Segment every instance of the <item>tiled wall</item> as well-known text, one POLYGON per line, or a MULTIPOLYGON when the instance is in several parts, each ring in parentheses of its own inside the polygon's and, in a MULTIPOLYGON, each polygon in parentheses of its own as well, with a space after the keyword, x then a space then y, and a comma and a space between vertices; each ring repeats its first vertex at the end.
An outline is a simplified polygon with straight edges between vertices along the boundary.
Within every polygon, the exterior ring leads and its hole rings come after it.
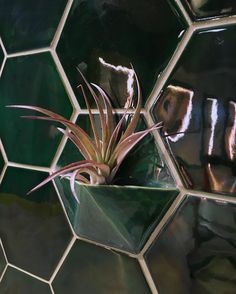
POLYGON ((53 0, 0 0, 0 234, 0 294, 89 293, 102 293, 217 294, 236 294, 236 289, 236 53, 236 1, 204 0, 53 0), (81 80, 77 67, 84 73, 89 81, 98 83, 110 96, 117 113, 123 113, 126 99, 133 96, 133 72, 131 62, 141 82, 143 97, 143 109, 139 129, 163 120, 163 128, 141 142, 130 154, 118 173, 117 182, 127 186, 88 188, 79 206, 72 196, 65 180, 57 180, 30 195, 26 193, 56 168, 82 158, 74 146, 59 134, 55 123, 27 120, 20 117, 30 112, 4 107, 11 104, 37 105, 54 111, 77 123, 91 133, 86 106, 77 87, 81 80))

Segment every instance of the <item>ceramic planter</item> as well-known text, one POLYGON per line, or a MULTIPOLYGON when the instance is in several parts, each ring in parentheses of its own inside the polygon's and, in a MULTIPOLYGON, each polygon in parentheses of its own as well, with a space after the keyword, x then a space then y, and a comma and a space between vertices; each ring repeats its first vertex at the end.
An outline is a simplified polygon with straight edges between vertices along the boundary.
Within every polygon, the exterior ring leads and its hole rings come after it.
POLYGON ((101 243, 124 250, 134 253, 138 253, 142 248, 145 243, 162 216, 178 194, 178 190, 170 188, 155 188, 131 186, 106 186, 84 185, 76 184, 76 189, 80 202, 77 202, 71 193, 68 180, 56 180, 56 184, 65 206, 68 215, 75 232, 80 236, 101 243))

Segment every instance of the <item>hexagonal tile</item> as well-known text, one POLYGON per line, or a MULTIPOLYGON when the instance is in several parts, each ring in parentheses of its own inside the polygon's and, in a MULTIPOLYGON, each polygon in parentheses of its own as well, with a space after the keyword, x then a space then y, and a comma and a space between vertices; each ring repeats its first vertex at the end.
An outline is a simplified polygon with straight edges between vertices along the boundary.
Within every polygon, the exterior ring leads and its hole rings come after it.
POLYGON ((20 271, 19 271, 14 268, 8 267, 8 268, 0 284, 0 292, 6 294, 11 294, 15 293, 20 294, 32 293, 43 294, 50 294, 51 292, 49 285, 20 271))
POLYGON ((236 5, 235 1, 231 0, 227 1, 203 0, 205 1, 193 0, 182 0, 183 4, 194 19, 199 19, 213 17, 224 16, 228 16, 236 13, 236 5))
POLYGON ((157 1, 155 0, 141 1, 129 0, 116 2, 116 0, 83 1, 79 0, 74 2, 63 31, 57 49, 58 54, 67 75, 81 106, 86 107, 79 91, 76 87, 78 85, 79 77, 76 67, 78 66, 86 75, 89 81, 98 83, 113 99, 113 103, 115 107, 122 107, 128 96, 132 96, 133 78, 130 63, 132 63, 137 73, 143 87, 144 101, 151 91, 160 72, 164 68, 177 45, 184 29, 184 26, 177 11, 164 0, 157 1))
POLYGON ((37 2, 33 2, 29 0, 2 0, 0 4, 0 35, 3 40, 8 53, 44 47, 49 46, 52 40, 64 10, 67 0, 62 0, 52 1, 42 0, 37 2))
POLYGON ((80 241, 77 241, 74 245, 56 277, 53 283, 53 287, 58 294, 67 292, 71 294, 78 293, 85 293, 90 294, 95 293, 99 294, 114 293, 123 293, 121 294, 135 293, 139 294, 150 293, 149 289, 143 275, 138 263, 135 259, 129 257, 91 244, 80 241))
POLYGON ((187 196, 169 222, 149 249, 145 256, 149 269, 160 294, 164 293, 178 294, 189 293, 200 294, 198 293, 218 294, 225 293, 232 294, 236 292, 236 223, 235 219, 236 211, 236 204, 226 202, 217 200, 211 200, 204 198, 187 196))
POLYGON ((195 33, 166 84, 163 93, 159 98, 152 111, 156 121, 159 120, 164 122, 163 132, 167 136, 166 143, 175 159, 178 168, 187 186, 191 188, 222 193, 231 193, 235 196, 236 188, 235 182, 236 160, 236 101, 235 97, 236 87, 236 59, 235 55, 236 45, 236 26, 208 30, 195 33))
POLYGON ((4 244, 6 252, 9 262, 21 268, 41 277, 48 279, 51 275, 64 252, 71 238, 71 233, 52 183, 35 192, 30 195, 25 195, 29 190, 45 178, 46 174, 41 172, 10 167, 8 167, 0 187, 0 236, 4 244))
POLYGON ((53 158, 61 138, 59 133, 54 124, 42 121, 28 120, 20 118, 21 115, 28 115, 35 114, 35 112, 23 110, 18 110, 4 107, 11 104, 23 104, 39 106, 43 107, 58 113, 68 118, 72 115, 72 107, 64 87, 61 81, 50 53, 37 54, 7 59, 0 81, 0 94, 1 98, 0 103, 0 135, 7 154, 10 161, 21 163, 45 166, 49 166, 53 158))

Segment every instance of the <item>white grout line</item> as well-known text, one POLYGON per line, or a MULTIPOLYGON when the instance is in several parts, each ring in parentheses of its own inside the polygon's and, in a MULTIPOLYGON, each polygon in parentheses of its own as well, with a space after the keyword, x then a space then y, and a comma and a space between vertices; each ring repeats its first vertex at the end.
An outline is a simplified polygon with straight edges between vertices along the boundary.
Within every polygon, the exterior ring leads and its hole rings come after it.
POLYGON ((193 28, 192 26, 187 29, 182 38, 180 42, 170 60, 167 66, 163 71, 158 78, 152 91, 146 103, 145 107, 148 112, 150 111, 160 93, 165 85, 165 84, 167 80, 171 74, 178 61, 186 47, 193 33, 193 28))
POLYGON ((0 185, 4 177, 5 173, 7 169, 7 164, 5 164, 0 174, 0 185))
POLYGON ((49 281, 49 282, 51 285, 53 281, 58 272, 62 266, 62 265, 64 262, 70 251, 74 244, 76 240, 76 238, 74 235, 70 242, 63 254, 63 255, 58 264, 49 281))
POLYGON ((50 287, 51 293, 54 294, 55 294, 54 290, 51 284, 49 285, 50 287))
POLYGON ((50 47, 43 47, 45 48, 41 48, 30 50, 22 51, 14 53, 7 54, 7 58, 12 58, 20 56, 25 56, 43 53, 46 52, 50 52, 50 47))
POLYGON ((0 79, 2 74, 6 61, 6 59, 7 59, 5 55, 4 54, 4 58, 0 67, 0 79))
POLYGON ((185 191, 180 191, 179 195, 176 198, 166 213, 162 218, 153 232, 149 238, 149 239, 139 254, 139 257, 142 257, 148 249, 153 243, 163 228, 168 222, 171 218, 185 197, 186 194, 185 191))
MULTIPOLYGON (((114 108, 113 110, 113 114, 122 114, 126 112, 126 109, 124 108, 114 108)), ((89 113, 87 109, 80 109, 79 112, 79 114, 87 114, 89 113)), ((127 110, 127 115, 129 114, 133 114, 135 111, 135 109, 131 109, 133 108, 127 110)), ((94 114, 99 114, 99 110, 97 109, 91 109, 91 112, 94 114)), ((140 113, 142 114, 145 113, 145 109, 143 108, 140 113)))
MULTIPOLYGON (((157 148, 159 149, 164 160, 167 165, 168 169, 169 169, 170 173, 175 181, 178 188, 179 189, 181 189, 183 186, 182 180, 180 175, 179 174, 171 156, 164 143, 163 140, 158 131, 157 131, 152 132, 152 133, 157 144, 157 148)), ((152 120, 151 116, 147 111, 144 115, 148 125, 150 126, 154 125, 154 121, 152 120)))
POLYGON ((9 161, 8 164, 9 167, 13 167, 25 169, 39 171, 45 172, 49 173, 50 172, 50 168, 46 167, 39 166, 33 165, 23 164, 9 161))
POLYGON ((184 16, 186 23, 187 21, 188 26, 191 26, 192 22, 191 18, 190 17, 185 8, 180 0, 175 0, 176 3, 182 13, 183 17, 184 16))
POLYGON ((158 292, 154 282, 148 268, 144 259, 145 258, 141 258, 139 259, 138 260, 138 261, 145 277, 148 284, 152 293, 153 294, 158 294, 158 292))
POLYGON ((66 91, 74 109, 80 109, 80 107, 76 97, 68 79, 65 72, 63 67, 56 52, 53 49, 50 51, 55 64, 58 72, 64 85, 66 91))
POLYGON ((5 58, 7 54, 7 53, 4 45, 1 37, 0 38, 0 47, 2 48, 5 58))
POLYGON ((0 283, 1 283, 4 276, 8 267, 8 264, 6 264, 4 269, 0 277, 0 283))
POLYGON ((236 15, 232 15, 234 16, 221 17, 217 18, 214 19, 197 21, 193 23, 193 27, 194 31, 199 30, 210 29, 214 28, 223 27, 224 29, 224 27, 229 25, 236 24, 236 15))
POLYGON ((212 192, 199 191, 188 189, 186 189, 184 190, 186 195, 194 196, 194 197, 210 199, 218 201, 223 203, 228 202, 226 203, 231 203, 236 204, 236 198, 232 196, 226 196, 230 194, 219 194, 212 192))
POLYGON ((65 9, 60 21, 57 29, 53 39, 51 43, 52 48, 54 49, 56 48, 58 43, 63 29, 67 18, 71 7, 73 3, 73 0, 68 0, 67 4, 66 5, 65 9))
POLYGON ((45 284, 49 284, 49 281, 46 280, 27 271, 14 265, 10 263, 8 263, 9 267, 13 268, 21 272, 25 273, 25 274, 34 278, 41 281, 42 282, 47 283, 45 284))
POLYGON ((8 161, 7 155, 5 151, 5 149, 3 145, 1 138, 0 141, 0 151, 1 153, 5 163, 9 162, 8 161))
POLYGON ((1 237, 0 240, 0 246, 3 252, 4 257, 6 261, 7 264, 8 262, 8 260, 5 249, 2 242, 1 237))

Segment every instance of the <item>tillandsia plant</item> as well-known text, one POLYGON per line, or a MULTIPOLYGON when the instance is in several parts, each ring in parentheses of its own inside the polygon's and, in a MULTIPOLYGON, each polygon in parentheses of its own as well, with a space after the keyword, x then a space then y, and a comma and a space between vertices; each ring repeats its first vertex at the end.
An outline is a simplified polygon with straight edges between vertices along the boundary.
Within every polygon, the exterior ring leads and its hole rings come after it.
POLYGON ((88 111, 93 136, 91 137, 78 125, 68 120, 60 115, 41 107, 25 105, 9 105, 8 107, 28 109, 36 111, 46 116, 22 116, 25 118, 57 122, 63 125, 67 129, 58 128, 58 130, 71 140, 75 145, 84 158, 84 160, 71 163, 54 172, 38 185, 31 190, 28 194, 41 187, 58 176, 63 177, 69 177, 71 190, 76 199, 75 184, 76 181, 86 184, 106 185, 112 183, 119 167, 127 155, 136 144, 149 133, 161 127, 161 122, 142 131, 135 132, 140 117, 141 107, 141 95, 139 82, 135 73, 135 78, 137 86, 137 104, 132 117, 125 130, 123 126, 126 120, 128 108, 131 106, 132 101, 128 98, 127 103, 128 107, 125 110, 119 121, 115 124, 115 112, 107 95, 104 90, 94 83, 89 83, 81 72, 80 73, 89 92, 92 96, 95 102, 99 115, 100 126, 97 126, 94 115, 91 110, 89 102, 83 86, 79 85, 83 95, 88 111), (101 128, 101 134, 99 137, 99 128, 101 128))

